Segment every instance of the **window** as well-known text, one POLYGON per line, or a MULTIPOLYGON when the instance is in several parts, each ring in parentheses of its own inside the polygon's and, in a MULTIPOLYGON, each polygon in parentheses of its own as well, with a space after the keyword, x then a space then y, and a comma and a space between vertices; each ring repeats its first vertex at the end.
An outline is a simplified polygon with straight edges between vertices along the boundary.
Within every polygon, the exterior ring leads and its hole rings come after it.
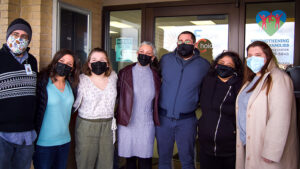
POLYGON ((281 3, 269 3, 251 4, 247 4, 246 11, 245 50, 249 44, 256 40, 264 41, 264 42, 268 43, 276 57, 281 68, 285 68, 290 65, 294 65, 294 46, 295 24, 295 2, 285 2, 281 3))
POLYGON ((137 52, 141 39, 141 10, 128 10, 126 11, 114 11, 110 12, 109 33, 109 40, 107 43, 107 49, 106 49, 111 60, 112 65, 114 70, 118 71, 127 65, 137 61, 137 52))

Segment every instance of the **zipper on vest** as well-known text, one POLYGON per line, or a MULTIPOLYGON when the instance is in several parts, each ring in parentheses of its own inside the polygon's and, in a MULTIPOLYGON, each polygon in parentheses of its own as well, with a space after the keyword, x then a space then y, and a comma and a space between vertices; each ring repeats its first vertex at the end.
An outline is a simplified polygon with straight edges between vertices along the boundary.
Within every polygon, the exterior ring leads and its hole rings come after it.
POLYGON ((224 103, 226 99, 229 94, 232 87, 233 86, 230 86, 221 104, 220 105, 220 109, 219 107, 220 113, 216 127, 216 128, 214 136, 214 155, 216 156, 217 145, 216 144, 216 139, 219 126, 222 115, 222 109, 223 103, 224 103))

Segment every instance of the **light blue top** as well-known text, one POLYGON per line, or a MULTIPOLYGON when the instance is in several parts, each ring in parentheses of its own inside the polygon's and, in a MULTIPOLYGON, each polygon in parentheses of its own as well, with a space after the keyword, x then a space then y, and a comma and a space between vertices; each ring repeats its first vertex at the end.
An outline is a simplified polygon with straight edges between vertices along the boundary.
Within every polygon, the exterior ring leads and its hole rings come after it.
POLYGON ((240 130, 240 140, 241 140, 243 145, 246 145, 246 126, 247 108, 248 104, 251 94, 252 96, 253 91, 247 93, 248 90, 252 88, 252 87, 259 78, 259 76, 255 76, 251 82, 249 83, 247 87, 245 87, 239 96, 238 101, 238 126, 240 130))
POLYGON ((69 124, 71 113, 72 106, 74 101, 74 97, 70 85, 66 80, 65 88, 63 92, 59 91, 49 77, 49 83, 48 81, 47 88, 48 100, 46 109, 37 143, 37 145, 42 146, 55 146, 64 144, 70 142, 69 124))
MULTIPOLYGON (((19 145, 32 145, 36 138, 36 134, 35 130, 30 130, 32 131, 16 132, 0 132, 0 137, 8 142, 19 145)), ((11 51, 11 53, 16 60, 21 64, 27 59, 28 59, 28 54, 25 50, 22 57, 18 57, 13 53, 11 51)))

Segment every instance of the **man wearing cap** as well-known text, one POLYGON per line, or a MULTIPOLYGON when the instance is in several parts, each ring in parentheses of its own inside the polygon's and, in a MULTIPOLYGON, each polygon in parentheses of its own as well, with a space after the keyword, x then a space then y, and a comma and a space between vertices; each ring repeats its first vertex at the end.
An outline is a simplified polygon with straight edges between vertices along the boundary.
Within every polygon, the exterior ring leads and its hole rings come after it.
POLYGON ((34 148, 33 144, 36 138, 36 134, 34 130, 34 123, 36 94, 37 61, 32 55, 28 53, 29 49, 28 46, 31 40, 32 34, 32 30, 30 24, 23 19, 19 18, 11 22, 7 30, 6 41, 0 51, 0 169, 29 169, 31 165, 31 161, 34 148))

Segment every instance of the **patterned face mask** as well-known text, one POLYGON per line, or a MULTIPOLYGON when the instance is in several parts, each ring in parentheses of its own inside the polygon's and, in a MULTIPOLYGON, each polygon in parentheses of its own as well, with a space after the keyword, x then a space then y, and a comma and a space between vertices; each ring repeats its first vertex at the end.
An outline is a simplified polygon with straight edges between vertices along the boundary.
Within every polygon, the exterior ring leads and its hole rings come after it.
POLYGON ((29 42, 30 41, 25 39, 18 37, 20 38, 15 38, 15 36, 11 35, 10 35, 7 40, 7 45, 12 52, 17 55, 21 54, 22 53, 27 49, 29 42))

